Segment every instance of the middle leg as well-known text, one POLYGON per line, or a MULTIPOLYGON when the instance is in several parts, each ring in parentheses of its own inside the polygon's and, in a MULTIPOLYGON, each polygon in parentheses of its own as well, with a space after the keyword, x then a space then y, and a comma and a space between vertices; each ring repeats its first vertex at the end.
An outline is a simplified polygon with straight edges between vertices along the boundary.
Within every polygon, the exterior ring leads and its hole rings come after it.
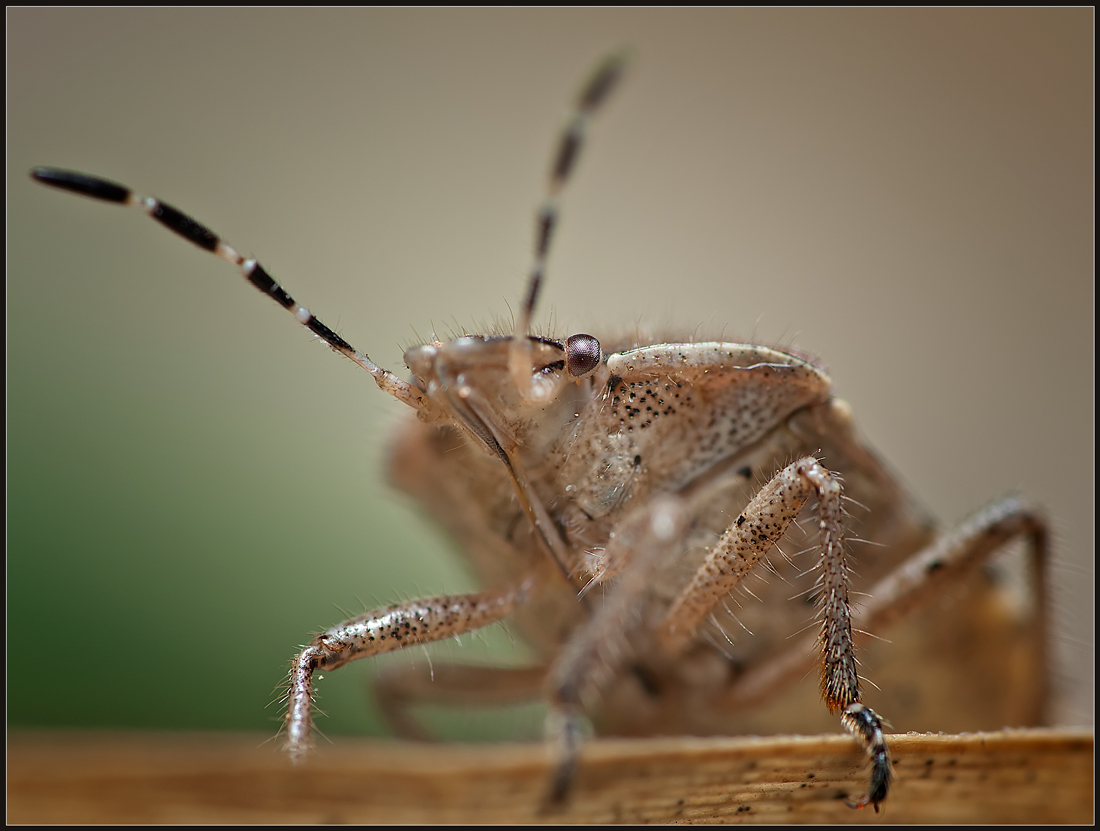
POLYGON ((385 718, 398 735, 403 738, 420 741, 433 741, 432 737, 410 711, 413 707, 432 704, 447 706, 486 706, 515 704, 539 699, 548 672, 546 666, 516 667, 502 667, 454 663, 436 663, 430 668, 422 665, 406 664, 387 667, 380 673, 374 687, 374 697, 385 718))

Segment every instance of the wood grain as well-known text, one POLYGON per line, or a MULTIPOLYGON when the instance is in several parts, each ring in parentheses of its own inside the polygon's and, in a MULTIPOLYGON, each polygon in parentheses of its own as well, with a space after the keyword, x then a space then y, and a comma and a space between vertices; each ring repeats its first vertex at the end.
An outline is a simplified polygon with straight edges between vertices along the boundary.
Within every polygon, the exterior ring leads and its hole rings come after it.
POLYGON ((148 734, 13 732, 8 743, 8 821, 12 823, 305 823, 760 822, 946 822, 1091 823, 1093 818, 1093 734, 1085 729, 1034 729, 958 735, 909 734, 890 737, 899 779, 881 813, 846 808, 843 797, 861 794, 866 774, 862 752, 844 735, 750 738, 603 740, 587 743, 570 804, 555 813, 539 811, 550 768, 546 748, 536 744, 474 745, 418 745, 372 740, 337 740, 301 769, 292 768, 267 737, 245 734, 148 734))

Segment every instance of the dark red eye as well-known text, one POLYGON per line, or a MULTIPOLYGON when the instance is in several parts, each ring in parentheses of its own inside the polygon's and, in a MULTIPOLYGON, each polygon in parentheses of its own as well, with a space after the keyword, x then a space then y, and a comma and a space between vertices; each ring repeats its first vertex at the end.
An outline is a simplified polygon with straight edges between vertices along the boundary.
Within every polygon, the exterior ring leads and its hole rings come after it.
POLYGON ((601 360, 601 349, 599 341, 593 336, 585 334, 577 334, 569 337, 566 344, 566 358, 568 371, 574 377, 579 378, 585 376, 597 367, 601 360))

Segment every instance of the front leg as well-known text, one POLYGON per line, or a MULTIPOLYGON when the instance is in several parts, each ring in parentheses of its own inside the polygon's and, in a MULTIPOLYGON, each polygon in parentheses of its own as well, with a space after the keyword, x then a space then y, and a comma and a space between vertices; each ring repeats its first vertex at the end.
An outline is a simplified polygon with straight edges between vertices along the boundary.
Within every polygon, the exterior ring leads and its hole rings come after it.
POLYGON ((730 526, 667 613, 658 633, 666 649, 673 653, 685 650, 695 631, 720 600, 741 583, 783 535, 812 496, 816 498, 820 545, 819 608, 820 628, 817 639, 821 670, 821 694, 831 713, 842 712, 842 725, 863 743, 873 764, 869 792, 852 806, 877 805, 885 799, 893 773, 879 715, 863 705, 852 640, 851 612, 848 598, 849 570, 843 546, 841 488, 839 480, 812 457, 803 457, 784 468, 763 487, 730 526))
POLYGON ((530 587, 530 580, 520 586, 466 595, 447 595, 400 603, 368 612, 344 622, 320 634, 294 658, 290 670, 285 723, 287 737, 286 748, 296 764, 304 759, 312 744, 313 677, 316 672, 335 669, 353 660, 444 639, 480 628, 503 619, 524 599, 530 587))
MULTIPOLYGON (((641 622, 643 609, 657 565, 670 549, 679 543, 685 523, 684 508, 678 500, 666 496, 631 511, 617 528, 603 555, 606 563, 622 565, 616 578, 588 621, 576 629, 552 666, 548 679, 548 700, 547 731, 556 765, 548 797, 548 807, 563 803, 576 770, 582 738, 583 711, 627 657, 629 649, 627 633, 641 622)), ((595 590, 599 590, 601 577, 597 575, 595 590)))

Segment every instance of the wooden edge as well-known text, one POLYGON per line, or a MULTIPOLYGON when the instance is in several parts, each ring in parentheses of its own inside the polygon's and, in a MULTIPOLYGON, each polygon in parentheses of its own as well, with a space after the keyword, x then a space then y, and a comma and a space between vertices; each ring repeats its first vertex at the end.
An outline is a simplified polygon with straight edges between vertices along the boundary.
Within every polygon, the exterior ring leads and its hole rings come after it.
POLYGON ((881 813, 847 808, 844 802, 866 788, 866 761, 853 740, 843 735, 754 738, 687 738, 595 740, 586 745, 568 805, 554 812, 540 810, 551 770, 547 749, 539 744, 467 745, 420 745, 374 740, 339 740, 321 749, 307 765, 293 769, 269 737, 235 734, 12 732, 8 742, 8 823, 282 823, 785 822, 945 822, 1091 823, 1093 819, 1093 732, 1085 729, 1033 729, 957 735, 913 734, 890 736, 898 779, 881 813))

